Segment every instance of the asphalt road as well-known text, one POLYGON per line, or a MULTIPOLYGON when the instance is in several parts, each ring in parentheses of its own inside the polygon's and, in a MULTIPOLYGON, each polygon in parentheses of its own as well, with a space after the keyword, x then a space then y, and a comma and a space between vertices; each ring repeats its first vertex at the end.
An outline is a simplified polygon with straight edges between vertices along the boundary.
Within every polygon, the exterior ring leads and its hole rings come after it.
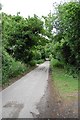
POLYGON ((0 91, 0 96, 2 93, 2 117, 5 118, 32 118, 35 116, 33 115, 38 115, 39 113, 39 112, 36 106, 37 106, 37 105, 40 101, 40 100, 43 96, 45 92, 48 82, 49 68, 49 61, 47 61, 45 62, 35 69, 33 70, 29 73, 20 79, 16 82, 12 84, 12 85, 5 89, 1 92, 0 91))

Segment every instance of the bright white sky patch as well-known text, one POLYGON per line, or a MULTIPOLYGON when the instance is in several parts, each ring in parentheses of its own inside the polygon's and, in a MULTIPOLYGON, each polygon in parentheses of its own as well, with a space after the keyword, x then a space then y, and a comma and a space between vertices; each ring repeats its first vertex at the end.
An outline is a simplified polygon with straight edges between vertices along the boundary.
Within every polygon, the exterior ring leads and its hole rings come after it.
MULTIPOLYGON (((30 16, 28 15, 33 16, 35 14, 41 17, 43 15, 47 16, 46 15, 50 12, 50 9, 52 12, 53 8, 53 3, 55 2, 60 3, 61 0, 57 0, 58 1, 54 0, 0 0, 0 4, 1 2, 3 6, 3 10, 2 11, 8 14, 12 14, 12 15, 17 13, 18 12, 22 13, 20 15, 24 16, 25 17, 30 16)), ((65 0, 62 0, 63 1, 65 0)))

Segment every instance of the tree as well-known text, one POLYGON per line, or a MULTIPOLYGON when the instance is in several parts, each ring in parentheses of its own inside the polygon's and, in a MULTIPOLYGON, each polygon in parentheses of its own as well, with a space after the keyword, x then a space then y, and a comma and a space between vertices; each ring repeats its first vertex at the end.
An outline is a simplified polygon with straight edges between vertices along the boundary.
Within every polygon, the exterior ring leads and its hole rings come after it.
POLYGON ((45 33, 47 37, 51 40, 52 40, 53 36, 54 23, 54 21, 56 17, 55 15, 50 12, 48 15, 49 16, 42 16, 42 17, 44 20, 44 27, 46 32, 45 33))
POLYGON ((70 69, 74 72, 77 72, 78 73, 80 69, 80 48, 79 50, 80 46, 80 33, 79 35, 80 27, 80 6, 79 2, 68 2, 70 3, 65 3, 61 5, 61 4, 57 7, 57 11, 56 15, 57 15, 55 23, 57 31, 57 35, 54 38, 55 49, 56 51, 55 53, 57 58, 64 62, 64 65, 68 65, 70 69))
POLYGON ((27 63, 33 59, 33 53, 32 51, 35 45, 36 46, 42 44, 43 44, 47 41, 46 40, 43 36, 44 32, 43 23, 38 17, 39 16, 34 15, 34 17, 29 17, 25 19, 18 14, 19 15, 15 16, 7 15, 3 13, 3 42, 4 46, 8 53, 12 55, 12 56, 16 58, 16 60, 20 60, 26 63, 27 63), (6 18, 6 22, 5 20, 6 18))

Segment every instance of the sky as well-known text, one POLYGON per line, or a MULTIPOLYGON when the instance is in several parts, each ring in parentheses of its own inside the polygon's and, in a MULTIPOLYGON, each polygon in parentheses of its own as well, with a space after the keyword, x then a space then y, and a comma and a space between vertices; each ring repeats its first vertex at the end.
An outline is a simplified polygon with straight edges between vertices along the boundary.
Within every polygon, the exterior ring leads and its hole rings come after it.
POLYGON ((68 1, 66 0, 0 0, 0 3, 2 3, 3 7, 2 11, 8 14, 16 15, 17 12, 20 12, 20 15, 24 17, 33 16, 35 14, 39 16, 40 18, 42 15, 47 16, 50 11, 53 11, 53 3, 55 2, 60 3, 62 1, 68 1))

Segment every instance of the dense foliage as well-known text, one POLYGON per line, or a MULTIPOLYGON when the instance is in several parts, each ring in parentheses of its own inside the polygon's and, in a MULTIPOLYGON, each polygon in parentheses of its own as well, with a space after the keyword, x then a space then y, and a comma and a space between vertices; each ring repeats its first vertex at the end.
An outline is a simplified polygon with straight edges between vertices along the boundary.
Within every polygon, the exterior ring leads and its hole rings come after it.
POLYGON ((56 7, 56 19, 54 21, 54 27, 56 28, 57 32, 58 33, 54 36, 53 43, 53 54, 54 58, 58 59, 59 61, 63 62, 64 66, 70 70, 71 74, 73 73, 77 73, 79 76, 80 68, 80 32, 79 34, 80 28, 80 6, 79 2, 71 2, 67 3, 61 4, 56 7))
POLYGON ((18 76, 20 74, 24 73, 27 69, 25 65, 18 61, 17 61, 14 59, 4 50, 3 53, 2 59, 3 57, 2 63, 3 67, 2 65, 3 69, 2 67, 2 74, 3 72, 2 77, 2 84, 8 83, 10 78, 12 78, 18 76))
POLYGON ((16 16, 8 16, 5 14, 3 14, 3 44, 8 53, 12 55, 12 56, 16 58, 16 60, 20 60, 26 63, 27 63, 32 60, 34 55, 33 52, 35 46, 45 43, 45 39, 41 36, 44 34, 43 23, 35 14, 34 17, 28 17, 28 20, 26 17, 26 19, 18 15, 16 16), (6 19, 6 23, 5 21, 6 19))
POLYGON ((80 69, 80 33, 79 35, 80 27, 80 6, 79 2, 70 2, 62 4, 61 4, 56 7, 55 12, 56 13, 49 13, 48 16, 42 16, 42 19, 41 19, 36 15, 32 16, 34 17, 22 18, 24 17, 20 16, 20 13, 17 13, 17 15, 7 15, 6 13, 2 13, 2 19, 3 17, 2 24, 2 28, 3 48, 3 63, 2 61, 3 67, 2 69, 3 73, 3 82, 4 84, 6 80, 12 76, 12 77, 17 76, 16 73, 21 73, 25 71, 26 69, 27 68, 23 65, 26 64, 28 64, 32 66, 36 65, 35 64, 43 62, 45 59, 49 57, 50 59, 54 58, 60 61, 59 62, 60 64, 69 70, 72 75, 72 73, 78 75, 79 75, 80 69), (20 67, 15 67, 18 66, 20 67))
POLYGON ((46 45, 47 41, 47 40, 44 36, 45 31, 43 27, 43 23, 40 18, 37 17, 39 16, 34 15, 34 17, 23 18, 18 12, 16 16, 8 15, 4 13, 2 13, 2 19, 3 17, 2 25, 2 29, 3 47, 3 58, 2 56, 3 62, 2 61, 3 67, 3 82, 4 84, 7 80, 7 78, 14 77, 18 75, 18 74, 23 72, 25 71, 25 67, 22 63, 28 64, 32 66, 33 66, 37 63, 40 63, 44 61, 45 57, 44 46, 46 45), (17 75, 16 74, 17 72, 17 75))

